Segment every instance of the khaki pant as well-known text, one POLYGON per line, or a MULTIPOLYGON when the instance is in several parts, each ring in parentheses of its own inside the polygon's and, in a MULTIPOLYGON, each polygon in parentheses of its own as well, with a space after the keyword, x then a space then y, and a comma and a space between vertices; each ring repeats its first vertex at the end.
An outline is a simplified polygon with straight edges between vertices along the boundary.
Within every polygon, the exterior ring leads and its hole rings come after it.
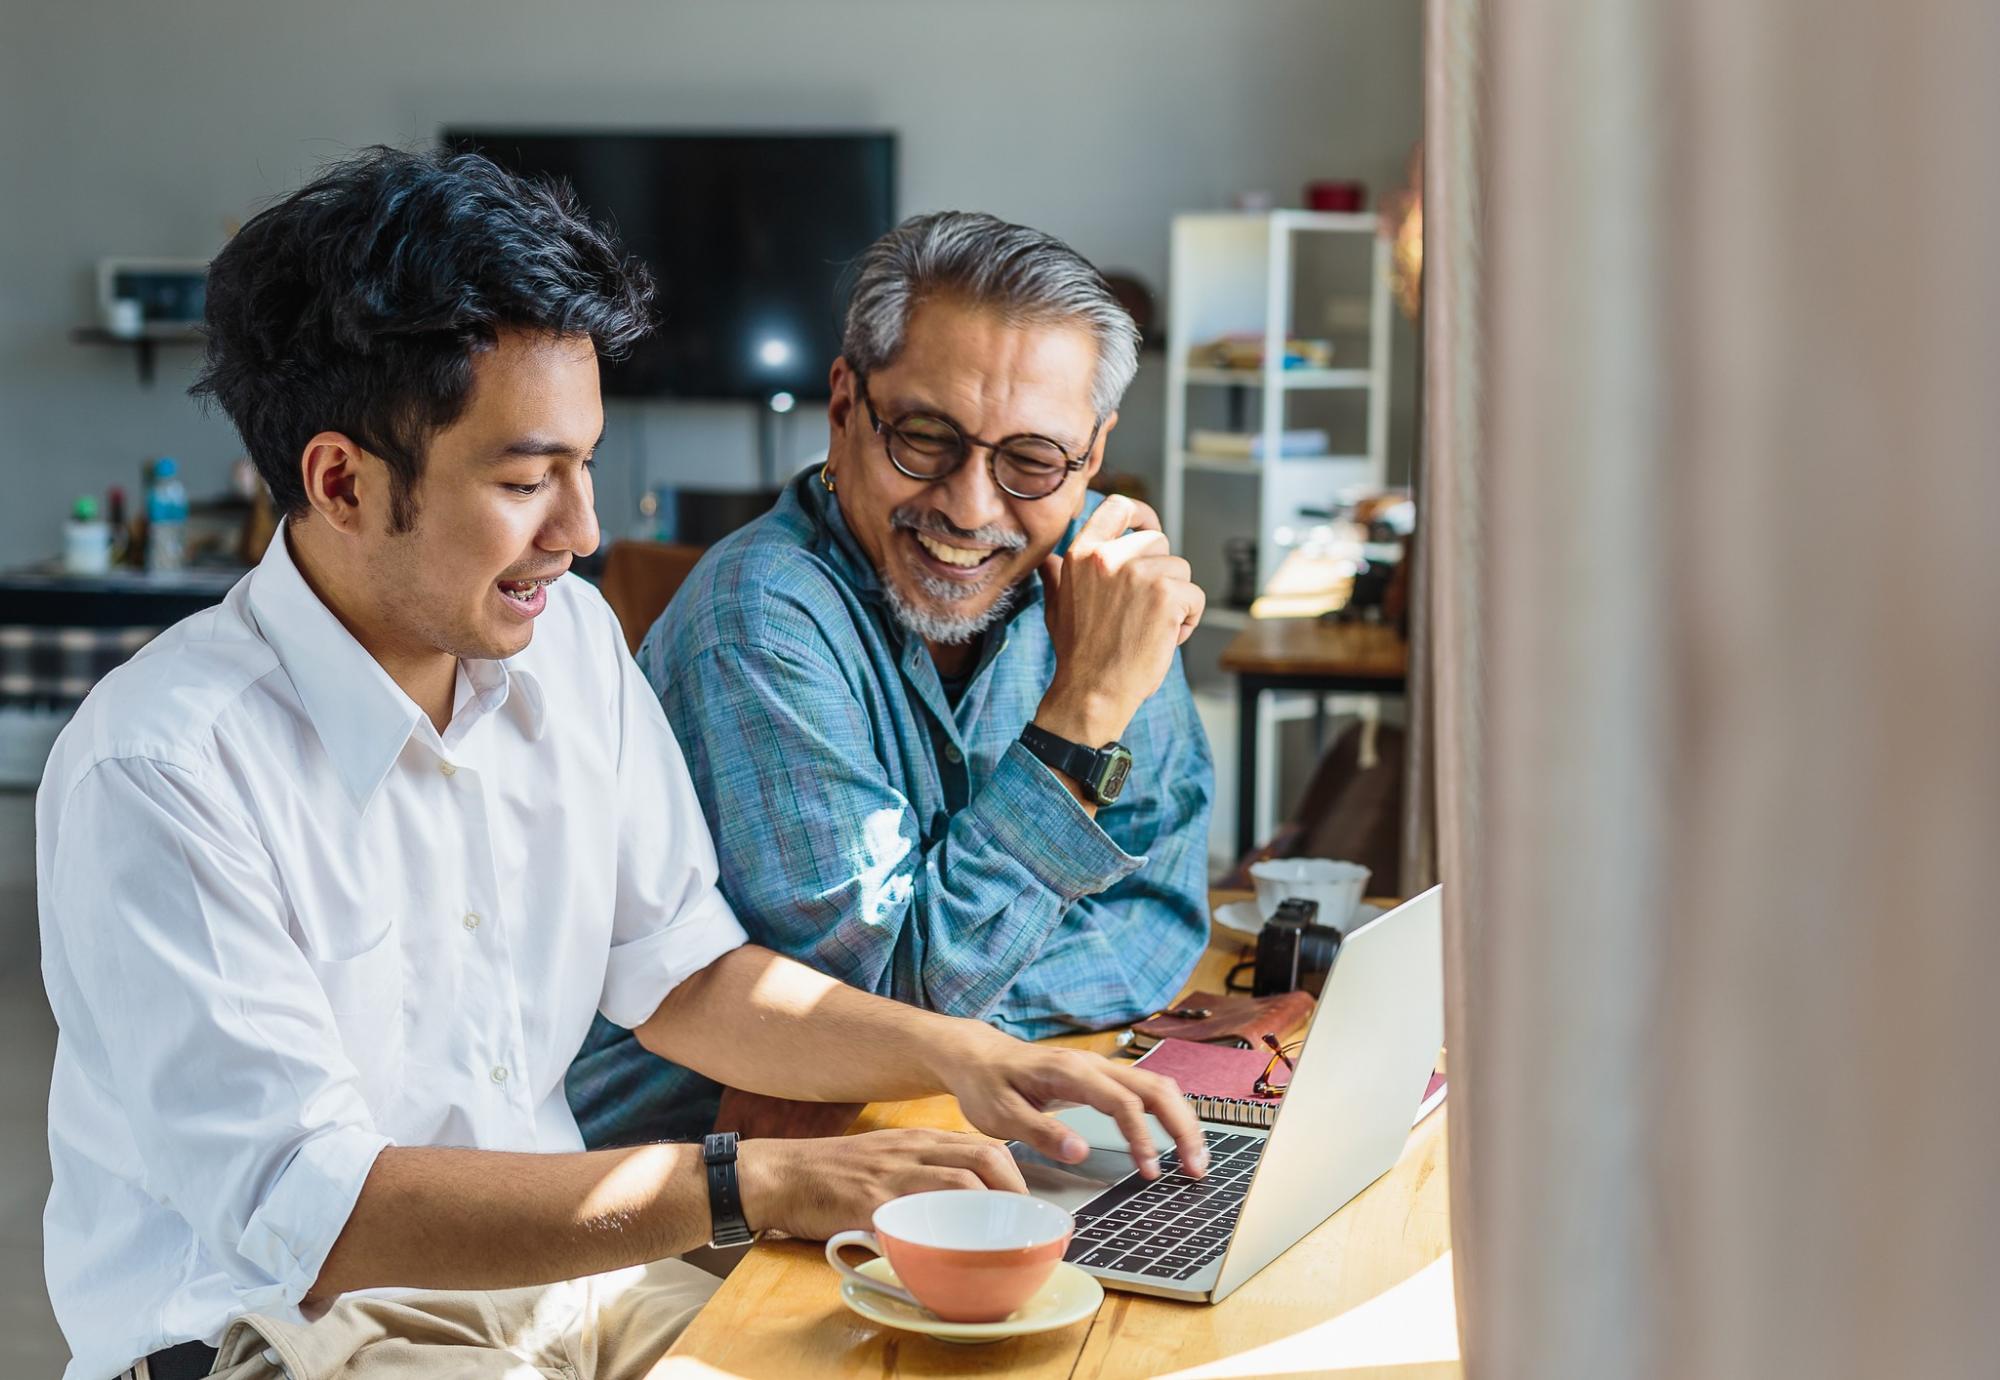
POLYGON ((527 1380, 642 1380, 720 1284, 718 1278, 677 1258, 555 1285, 500 1291, 419 1291, 394 1297, 346 1296, 310 1325, 247 1315, 233 1322, 224 1335, 212 1375, 227 1380, 527 1380))

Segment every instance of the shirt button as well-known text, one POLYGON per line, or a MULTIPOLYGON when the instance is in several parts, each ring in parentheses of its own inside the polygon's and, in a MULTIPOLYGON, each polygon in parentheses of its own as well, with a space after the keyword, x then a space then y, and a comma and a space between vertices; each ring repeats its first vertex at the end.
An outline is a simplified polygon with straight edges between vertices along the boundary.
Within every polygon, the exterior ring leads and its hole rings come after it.
POLYGON ((479 914, 467 912, 464 916, 462 922, 465 929, 469 932, 477 930, 482 922, 482 918, 479 914))
POLYGON ((945 756, 947 760, 955 764, 962 761, 962 754, 956 745, 950 745, 948 744, 945 749, 945 756))
POLYGON ((439 760, 438 769, 442 775, 448 778, 453 776, 458 769, 454 764, 448 761, 439 760))
POLYGON ((491 1071, 492 1081, 497 1084, 503 1084, 509 1079, 509 1071, 505 1066, 495 1065, 491 1071))

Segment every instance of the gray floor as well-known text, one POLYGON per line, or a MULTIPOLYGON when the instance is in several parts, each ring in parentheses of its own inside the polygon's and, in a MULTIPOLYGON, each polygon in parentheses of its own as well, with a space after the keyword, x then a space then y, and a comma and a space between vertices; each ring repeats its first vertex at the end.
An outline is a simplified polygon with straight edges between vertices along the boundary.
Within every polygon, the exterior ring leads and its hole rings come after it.
POLYGON ((32 796, 28 792, 0 791, 0 1358, 0 1374, 31 1380, 59 1376, 69 1354, 49 1308, 42 1270, 41 1216, 49 1185, 46 1131, 47 1094, 56 1034, 40 982, 33 890, 32 796))

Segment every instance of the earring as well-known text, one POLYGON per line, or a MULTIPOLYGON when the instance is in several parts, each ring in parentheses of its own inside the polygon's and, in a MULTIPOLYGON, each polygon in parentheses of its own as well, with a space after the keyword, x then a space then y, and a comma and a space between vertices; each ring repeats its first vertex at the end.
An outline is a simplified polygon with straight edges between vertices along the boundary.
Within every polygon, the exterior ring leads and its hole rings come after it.
POLYGON ((825 488, 830 492, 834 491, 835 487, 832 465, 828 464, 823 464, 819 477, 825 488))

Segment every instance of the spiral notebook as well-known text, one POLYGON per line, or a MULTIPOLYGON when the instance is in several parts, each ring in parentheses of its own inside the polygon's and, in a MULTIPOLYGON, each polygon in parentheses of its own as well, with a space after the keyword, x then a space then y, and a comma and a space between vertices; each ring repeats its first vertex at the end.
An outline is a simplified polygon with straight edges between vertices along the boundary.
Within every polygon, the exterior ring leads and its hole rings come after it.
MULTIPOLYGON (((1282 1097, 1257 1095, 1252 1087, 1271 1058, 1268 1049, 1247 1049, 1168 1038, 1162 1040, 1137 1061, 1139 1066, 1173 1079, 1201 1119, 1226 1125, 1268 1127, 1274 1123, 1282 1097)), ((1412 1123, 1421 1120, 1445 1098, 1445 1075, 1434 1071, 1412 1123)), ((1274 1081, 1281 1082, 1290 1075, 1281 1066, 1274 1074, 1274 1081)))

